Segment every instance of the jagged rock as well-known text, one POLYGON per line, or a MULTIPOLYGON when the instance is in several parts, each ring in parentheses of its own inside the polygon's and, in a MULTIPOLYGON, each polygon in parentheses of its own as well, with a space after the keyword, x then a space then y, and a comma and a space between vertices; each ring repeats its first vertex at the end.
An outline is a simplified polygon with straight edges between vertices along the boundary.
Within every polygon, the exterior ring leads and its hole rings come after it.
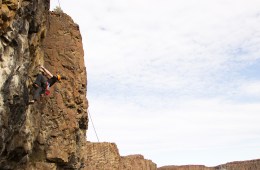
POLYGON ((118 169, 127 170, 133 170, 131 169, 138 170, 157 170, 157 165, 150 160, 145 159, 144 156, 140 155, 127 155, 129 156, 125 156, 121 157, 120 164, 120 168, 118 169))
POLYGON ((1 13, 2 17, 1 17, 4 21, 11 20, 13 17, 14 19, 15 13, 15 11, 11 9, 10 10, 7 4, 2 4, 1 11, 1 13))
POLYGON ((85 161, 85 165, 84 170, 104 170, 102 169, 111 170, 155 170, 157 169, 156 164, 149 160, 144 159, 143 155, 138 155, 120 156, 118 149, 115 143, 110 143, 106 142, 100 143, 94 143, 88 142, 86 146, 85 161))
POLYGON ((20 0, 3 0, 2 3, 6 4, 9 8, 13 10, 18 8, 18 1, 20 0))
POLYGON ((64 14, 49 14, 49 0, 27 1, 23 1, 5 0, 2 5, 6 10, 1 13, 1 19, 5 16, 1 26, 0 53, 1 51, 0 72, 0 134, 0 169, 18 169, 22 170, 33 169, 79 169, 83 161, 82 148, 86 140, 86 132, 88 120, 87 116, 86 83, 86 75, 81 38, 78 25, 74 24, 71 18, 64 14), (29 106, 28 103, 32 88, 31 86, 38 72, 37 65, 45 65, 49 70, 55 74, 58 72, 65 77, 61 83, 57 83, 51 90, 51 95, 34 104, 29 106), (56 34, 57 30, 64 30, 66 27, 66 34, 56 34), (48 24, 49 35, 46 34, 47 20, 48 24), (14 16, 9 14, 17 11, 14 16))
POLYGON ((85 157, 85 163, 84 170, 100 170, 104 169, 109 170, 119 170, 120 162, 120 157, 119 152, 115 143, 110 143, 106 142, 102 143, 93 143, 89 142, 86 144, 85 157))
POLYGON ((35 51, 36 49, 40 50, 40 41, 36 47, 32 47, 29 43, 31 33, 28 31, 35 26, 35 18, 40 12, 42 21, 37 23, 38 30, 36 33, 41 35, 41 30, 43 30, 46 25, 46 19, 49 7, 49 1, 45 0, 41 0, 28 2, 30 7, 22 5, 19 6, 17 0, 3 0, 1 4, 1 20, 0 25, 1 29, 0 34, 0 69, 0 119, 0 165, 1 169, 14 169, 20 165, 28 161, 28 157, 33 151, 34 142, 37 135, 35 132, 40 119, 39 113, 34 115, 32 111, 27 104, 29 96, 28 83, 29 85, 29 77, 33 74, 27 71, 35 64, 41 64, 37 61, 32 61, 35 57, 35 51))

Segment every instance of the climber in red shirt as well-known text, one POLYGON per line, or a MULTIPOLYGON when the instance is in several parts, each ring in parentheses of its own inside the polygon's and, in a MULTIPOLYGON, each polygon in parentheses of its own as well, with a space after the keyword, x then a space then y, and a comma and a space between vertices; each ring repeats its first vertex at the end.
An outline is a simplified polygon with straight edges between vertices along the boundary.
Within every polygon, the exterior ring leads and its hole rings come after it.
POLYGON ((49 95, 50 92, 49 89, 54 83, 61 80, 61 76, 58 74, 55 76, 45 68, 42 66, 40 66, 40 70, 42 73, 37 75, 37 77, 33 85, 33 86, 35 89, 33 97, 33 100, 29 101, 29 104, 32 104, 39 99, 40 96, 44 94, 47 95, 49 95))

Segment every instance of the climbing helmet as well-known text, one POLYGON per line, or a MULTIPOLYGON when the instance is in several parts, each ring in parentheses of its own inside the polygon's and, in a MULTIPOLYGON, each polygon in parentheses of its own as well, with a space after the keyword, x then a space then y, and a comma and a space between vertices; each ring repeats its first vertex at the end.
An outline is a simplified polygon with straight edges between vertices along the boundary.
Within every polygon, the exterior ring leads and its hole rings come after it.
POLYGON ((57 78, 60 82, 61 78, 61 77, 58 73, 57 78))

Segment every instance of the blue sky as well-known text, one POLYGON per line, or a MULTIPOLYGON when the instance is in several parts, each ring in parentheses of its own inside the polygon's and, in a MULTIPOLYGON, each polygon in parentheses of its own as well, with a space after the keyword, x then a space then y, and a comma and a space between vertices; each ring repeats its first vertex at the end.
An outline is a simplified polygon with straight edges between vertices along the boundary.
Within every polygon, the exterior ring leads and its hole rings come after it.
MULTIPOLYGON (((89 101, 89 107, 100 141, 115 142, 119 149, 121 155, 142 154, 147 159, 151 159, 159 166, 167 165, 200 164, 212 166, 232 161, 254 159, 259 158, 260 148, 260 83, 260 1, 254 0, 199 0, 195 1, 181 0, 85 0, 74 2, 63 0, 60 5, 64 12, 70 15, 79 26, 82 35, 88 78, 87 97, 89 101)), ((87 132, 87 139, 91 141, 97 141, 91 123, 87 132)), ((58 5, 58 0, 51 0, 51 9, 58 5)))

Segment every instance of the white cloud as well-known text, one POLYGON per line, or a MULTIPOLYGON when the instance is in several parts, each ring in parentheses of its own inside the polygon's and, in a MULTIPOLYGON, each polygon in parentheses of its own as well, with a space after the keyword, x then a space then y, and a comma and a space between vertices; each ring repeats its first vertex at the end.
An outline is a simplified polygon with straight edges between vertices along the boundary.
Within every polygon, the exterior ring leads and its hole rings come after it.
MULTIPOLYGON (((92 56, 89 60, 89 71, 95 77, 99 77, 105 75, 115 75, 115 77, 122 78, 130 84, 136 84, 147 87, 152 85, 155 88, 175 88, 179 89, 184 86, 195 84, 196 88, 203 80, 204 87, 225 76, 233 76, 234 72, 242 65, 247 63, 251 57, 253 61, 259 57, 259 50, 250 44, 257 42, 257 37, 252 37, 252 33, 258 28, 257 19, 252 18, 248 20, 248 16, 253 16, 256 12, 251 10, 251 8, 238 8, 245 4, 240 0, 237 4, 222 2, 223 4, 201 1, 200 6, 196 3, 178 4, 176 5, 172 2, 154 4, 156 1, 149 2, 149 8, 143 8, 141 4, 146 1, 126 3, 123 4, 112 1, 105 11, 107 17, 99 20, 97 26, 100 24, 107 30, 99 31, 94 26, 95 32, 95 37, 99 42, 91 41, 94 45, 89 44, 87 55, 92 56), (244 51, 248 53, 245 55, 237 54, 244 51), (161 9, 166 6, 168 7, 162 11, 155 9, 161 9), (182 5, 181 9, 178 10, 178 5, 182 5), (171 12, 175 10, 180 12, 171 12), (221 9, 225 7, 224 11, 221 9)), ((98 11, 93 15, 104 15, 98 11)))
POLYGON ((252 81, 250 82, 245 82, 240 88, 241 93, 245 95, 249 95, 255 97, 260 97, 260 81, 252 81))

